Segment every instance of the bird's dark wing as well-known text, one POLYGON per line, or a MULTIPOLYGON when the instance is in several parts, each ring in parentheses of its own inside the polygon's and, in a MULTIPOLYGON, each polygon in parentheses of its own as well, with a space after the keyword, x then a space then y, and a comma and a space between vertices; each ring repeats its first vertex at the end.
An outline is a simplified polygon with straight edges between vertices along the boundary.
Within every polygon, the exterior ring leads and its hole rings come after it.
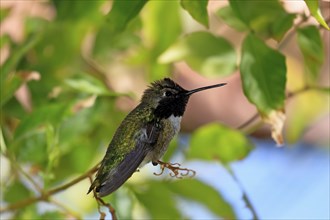
POLYGON ((141 131, 137 138, 136 145, 134 149, 124 157, 124 158, 114 170, 110 172, 103 182, 96 188, 96 192, 98 192, 100 197, 106 196, 114 191, 120 187, 137 169, 150 150, 152 150, 157 141, 161 130, 158 123, 152 122, 154 123, 149 123, 141 129, 141 131))

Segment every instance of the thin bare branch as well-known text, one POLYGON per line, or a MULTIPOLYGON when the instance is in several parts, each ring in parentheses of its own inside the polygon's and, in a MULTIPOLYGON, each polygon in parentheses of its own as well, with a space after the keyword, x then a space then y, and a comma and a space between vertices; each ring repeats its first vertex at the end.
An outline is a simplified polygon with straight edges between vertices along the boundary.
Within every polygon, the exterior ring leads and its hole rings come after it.
POLYGON ((304 14, 301 14, 301 20, 292 26, 293 27, 289 30, 281 41, 281 42, 278 43, 277 48, 278 50, 282 50, 290 41, 296 32, 299 27, 310 18, 310 15, 308 16, 304 14))
POLYGON ((30 175, 24 171, 22 167, 14 161, 13 160, 11 161, 12 163, 19 172, 31 183, 38 192, 42 194, 43 192, 43 190, 30 175))
POLYGON ((48 191, 46 191, 39 196, 35 197, 33 197, 23 200, 17 202, 9 205, 7 207, 1 208, 0 209, 0 213, 2 213, 16 210, 32 204, 41 201, 49 201, 50 196, 51 196, 64 190, 76 184, 96 172, 98 169, 99 164, 98 164, 92 168, 85 173, 69 182, 63 185, 54 188, 48 191))
POLYGON ((241 190, 242 194, 242 198, 245 203, 247 207, 251 212, 253 217, 253 220, 257 220, 260 219, 257 214, 257 213, 252 204, 243 187, 238 179, 235 174, 230 167, 227 167, 227 169, 231 175, 232 177, 238 185, 241 190))
POLYGON ((255 114, 246 121, 237 127, 237 129, 242 130, 246 127, 252 123, 257 119, 259 118, 259 114, 257 111, 255 114))
MULTIPOLYGON (((101 206, 106 206, 104 207, 108 208, 110 215, 111 213, 112 220, 117 220, 117 217, 115 213, 116 212, 115 210, 110 203, 107 203, 98 196, 94 189, 93 190, 93 194, 98 206, 98 211, 100 215, 100 220, 104 220, 106 216, 106 214, 102 211, 101 210, 101 206)), ((92 183, 92 179, 90 175, 89 178, 91 183, 92 183)))
MULTIPOLYGON (((302 88, 292 92, 288 92, 286 96, 287 100, 288 100, 300 94, 311 90, 324 91, 330 91, 330 87, 314 86, 304 86, 306 87, 302 87, 302 88)), ((246 121, 239 126, 238 125, 237 129, 242 130, 246 129, 249 126, 259 117, 259 115, 257 111, 255 114, 246 121)), ((260 122, 261 124, 261 121, 260 122)))

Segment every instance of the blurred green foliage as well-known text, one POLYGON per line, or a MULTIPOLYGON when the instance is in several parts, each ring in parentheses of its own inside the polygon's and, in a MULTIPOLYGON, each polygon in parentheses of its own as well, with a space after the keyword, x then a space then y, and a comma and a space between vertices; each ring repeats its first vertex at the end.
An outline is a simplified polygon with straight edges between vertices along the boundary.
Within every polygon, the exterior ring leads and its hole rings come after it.
POLYGON ((182 0, 180 1, 182 8, 183 8, 197 21, 202 24, 207 28, 209 27, 208 11, 207 10, 208 0, 193 1, 187 0, 182 0))
POLYGON ((275 39, 279 41, 284 35, 291 27, 293 23, 295 16, 286 12, 280 2, 276 0, 262 1, 258 2, 258 7, 255 7, 255 4, 251 3, 251 1, 230 0, 230 6, 234 15, 243 23, 244 23, 249 30, 259 36, 268 38, 270 37, 275 39))
MULTIPOLYGON (((1 158, 9 161, 7 178, 1 179, 2 200, 8 205, 45 192, 85 172, 102 158, 113 133, 127 112, 120 110, 117 103, 121 98, 132 99, 132 94, 118 92, 112 87, 115 83, 107 73, 115 74, 111 68, 119 63, 149 82, 169 75, 173 62, 183 60, 195 70, 208 77, 217 77, 230 74, 239 67, 241 73, 245 95, 264 114, 283 108, 285 99, 286 69, 285 56, 264 42, 270 38, 280 42, 293 24, 293 20, 299 15, 287 13, 278 0, 256 2, 230 0, 228 5, 219 9, 216 14, 223 22, 246 35, 243 41, 240 63, 237 61, 239 45, 232 45, 230 41, 207 30, 201 30, 187 34, 183 33, 183 12, 187 11, 192 18, 207 28, 211 25, 207 9, 208 1, 148 1, 144 0, 128 1, 77 1, 55 0, 40 3, 54 11, 55 17, 48 19, 37 17, 24 17, 24 41, 18 43, 6 35, 1 36, 1 49, 8 46, 10 54, 1 67, 1 158), (43 188, 40 192, 28 183, 32 178, 43 188), (18 95, 17 90, 24 88, 26 96, 18 95), (28 101, 27 107, 21 99, 28 101)), ((122 196, 110 195, 110 201, 114 204, 118 204, 119 214, 124 212, 119 204, 128 203, 130 207, 143 206, 150 218, 185 218, 177 203, 179 198, 195 201, 203 205, 216 216, 228 219, 235 218, 234 210, 219 192, 197 179, 186 179, 169 182, 148 177, 141 182, 132 182, 126 185, 128 193, 119 192, 122 196)), ((218 124, 211 124, 201 128, 192 134, 191 147, 186 155, 187 159, 202 160, 216 160, 225 165, 246 157, 253 147, 245 135, 240 132, 218 124)), ((312 77, 314 83, 318 79, 320 67, 323 62, 323 47, 318 29, 313 25, 298 29, 298 42, 304 58, 308 76, 312 77)), ((60 206, 54 211, 40 212, 35 204, 23 206, 13 211, 12 219, 33 219, 38 218, 51 219, 72 216, 71 212, 60 206)), ((314 1, 306 1, 311 12, 322 25, 327 26, 314 1)), ((84 184, 85 188, 74 195, 77 200, 86 200, 89 207, 95 206, 93 198, 85 196, 88 186, 84 184)), ((0 23, 11 17, 11 9, 1 9, 0 23)), ((80 217, 90 214, 90 209, 78 208, 80 217)), ((173 142, 166 160, 174 153, 177 142, 173 142)), ((133 212, 128 212, 124 218, 133 218, 133 212)))
POLYGON ((302 52, 304 59, 304 65, 306 73, 306 79, 307 77, 309 83, 313 84, 317 81, 321 66, 324 62, 323 43, 321 39, 320 33, 316 27, 314 26, 307 26, 299 29, 298 30, 297 35, 297 39, 300 49, 302 52))
POLYGON ((204 32, 195 32, 180 39, 165 51, 159 58, 159 62, 164 63, 170 63, 176 61, 184 60, 188 64, 195 70, 200 73, 208 77, 219 77, 219 75, 228 75, 232 73, 236 68, 236 53, 234 49, 230 43, 225 39, 221 37, 217 37, 208 32, 204 32), (222 69, 221 73, 218 72, 222 69))

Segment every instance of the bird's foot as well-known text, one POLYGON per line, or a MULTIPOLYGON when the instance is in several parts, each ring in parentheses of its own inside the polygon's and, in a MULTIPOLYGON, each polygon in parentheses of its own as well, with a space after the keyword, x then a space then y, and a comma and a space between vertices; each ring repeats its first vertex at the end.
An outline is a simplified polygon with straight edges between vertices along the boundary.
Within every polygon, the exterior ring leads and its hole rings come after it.
POLYGON ((163 174, 165 169, 166 168, 172 171, 170 174, 171 177, 182 178, 187 176, 192 177, 194 177, 196 173, 194 170, 185 168, 180 168, 181 164, 177 163, 168 163, 158 160, 157 162, 152 162, 154 166, 155 165, 159 164, 161 169, 160 173, 154 173, 154 175, 159 176, 163 174))

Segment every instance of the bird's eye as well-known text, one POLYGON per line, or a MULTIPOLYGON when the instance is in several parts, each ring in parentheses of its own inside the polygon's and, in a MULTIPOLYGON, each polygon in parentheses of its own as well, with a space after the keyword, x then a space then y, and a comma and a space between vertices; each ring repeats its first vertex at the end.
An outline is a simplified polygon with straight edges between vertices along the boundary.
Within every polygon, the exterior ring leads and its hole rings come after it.
POLYGON ((174 94, 170 91, 165 91, 164 94, 164 96, 169 97, 173 95, 174 94))

